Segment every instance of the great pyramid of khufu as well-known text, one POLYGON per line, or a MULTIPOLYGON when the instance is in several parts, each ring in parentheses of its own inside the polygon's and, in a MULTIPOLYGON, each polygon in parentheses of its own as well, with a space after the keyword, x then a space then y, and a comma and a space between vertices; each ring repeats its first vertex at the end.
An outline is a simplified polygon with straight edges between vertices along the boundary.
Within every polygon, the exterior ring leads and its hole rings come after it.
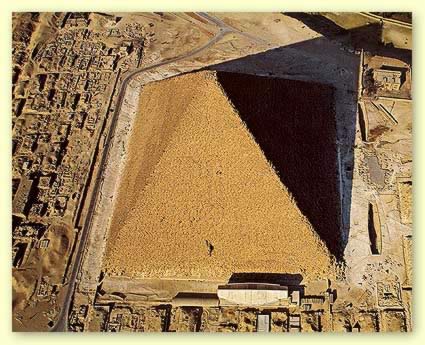
POLYGON ((151 83, 144 87, 140 99, 140 107, 130 140, 128 156, 113 214, 104 266, 110 271, 132 276, 149 278, 228 279, 232 273, 251 272, 301 274, 306 280, 335 276, 334 252, 338 243, 338 213, 335 160, 335 126, 332 90, 325 86, 297 81, 221 72, 201 71, 151 83))

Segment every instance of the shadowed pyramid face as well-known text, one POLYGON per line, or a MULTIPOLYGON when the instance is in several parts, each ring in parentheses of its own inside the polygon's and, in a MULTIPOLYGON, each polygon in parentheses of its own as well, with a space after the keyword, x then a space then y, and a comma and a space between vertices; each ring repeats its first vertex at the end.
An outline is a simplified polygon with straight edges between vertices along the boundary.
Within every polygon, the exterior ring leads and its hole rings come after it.
POLYGON ((218 81, 263 152, 278 174, 282 182, 293 196, 297 205, 332 253, 340 257, 340 210, 337 180, 336 126, 333 105, 333 90, 325 85, 275 78, 258 77, 253 75, 230 73, 218 73, 218 81))
POLYGON ((197 72, 151 84, 145 87, 141 95, 140 114, 136 121, 129 147, 129 154, 114 211, 105 264, 107 268, 142 277, 157 277, 225 279, 238 272, 290 273, 299 274, 308 279, 334 276, 332 257, 322 239, 328 244, 339 237, 331 232, 338 231, 334 131, 330 89, 305 83, 241 75, 207 72, 197 72), (321 216, 323 226, 320 233, 315 223, 321 216), (292 188, 303 189, 296 192, 292 188), (316 218, 310 216, 319 213, 316 218))

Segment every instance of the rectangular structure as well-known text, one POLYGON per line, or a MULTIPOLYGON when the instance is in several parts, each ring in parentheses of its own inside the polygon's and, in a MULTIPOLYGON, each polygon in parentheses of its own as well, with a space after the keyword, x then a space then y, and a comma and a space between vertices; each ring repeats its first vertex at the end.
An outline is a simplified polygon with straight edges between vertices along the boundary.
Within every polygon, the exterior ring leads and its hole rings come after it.
POLYGON ((288 300, 288 287, 271 284, 230 284, 223 286, 219 286, 217 294, 220 300, 220 305, 249 305, 247 306, 272 305, 279 304, 280 300, 288 300))
POLYGON ((270 317, 269 315, 259 314, 257 316, 257 332, 270 332, 270 317))

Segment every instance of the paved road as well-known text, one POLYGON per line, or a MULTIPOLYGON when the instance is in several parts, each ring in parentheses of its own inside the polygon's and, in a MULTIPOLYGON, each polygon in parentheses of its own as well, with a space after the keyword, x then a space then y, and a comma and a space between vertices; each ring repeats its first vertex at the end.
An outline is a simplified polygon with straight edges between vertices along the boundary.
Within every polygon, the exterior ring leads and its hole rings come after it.
POLYGON ((73 296, 77 281, 77 277, 81 267, 88 236, 91 228, 95 207, 98 201, 100 188, 101 177, 105 167, 109 154, 109 144, 114 135, 117 123, 124 98, 129 82, 135 77, 150 70, 194 56, 203 51, 211 47, 229 33, 236 33, 246 37, 259 43, 265 44, 265 41, 249 34, 236 29, 226 24, 219 19, 206 13, 198 13, 211 23, 218 26, 219 32, 209 41, 205 44, 189 52, 173 58, 166 59, 153 65, 136 70, 128 74, 122 82, 109 131, 106 140, 107 145, 104 149, 96 178, 91 200, 85 222, 81 232, 81 237, 78 244, 73 265, 68 283, 66 287, 66 294, 64 302, 56 324, 51 330, 53 332, 62 332, 68 330, 68 317, 73 296))
POLYGON ((264 44, 268 44, 270 43, 266 41, 251 34, 247 32, 242 31, 230 25, 223 22, 223 21, 216 17, 210 15, 204 12, 201 12, 197 14, 212 23, 217 25, 222 31, 238 33, 238 34, 247 38, 257 43, 264 44))

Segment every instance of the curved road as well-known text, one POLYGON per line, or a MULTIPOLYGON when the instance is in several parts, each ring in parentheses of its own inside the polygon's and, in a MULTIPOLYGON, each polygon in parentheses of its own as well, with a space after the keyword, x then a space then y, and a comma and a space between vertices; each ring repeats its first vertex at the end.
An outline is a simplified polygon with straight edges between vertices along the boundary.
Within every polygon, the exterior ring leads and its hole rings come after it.
MULTIPOLYGON (((72 299, 76 285, 78 274, 80 270, 88 236, 91 228, 93 217, 99 194, 101 177, 107 160, 109 155, 109 145, 107 145, 103 152, 90 202, 88 211, 84 225, 81 233, 81 237, 77 249, 66 292, 65 300, 60 312, 57 323, 51 330, 53 332, 62 332, 68 330, 68 317, 72 299)), ((115 131, 117 122, 124 99, 125 92, 129 83, 132 79, 140 74, 165 65, 189 58, 211 47, 229 33, 236 33, 262 44, 267 44, 267 42, 248 33, 241 31, 226 24, 221 20, 206 13, 202 12, 197 14, 219 27, 219 32, 207 43, 189 52, 174 58, 170 58, 144 68, 138 69, 128 74, 122 82, 109 131, 106 138, 105 143, 110 143, 115 131)))

